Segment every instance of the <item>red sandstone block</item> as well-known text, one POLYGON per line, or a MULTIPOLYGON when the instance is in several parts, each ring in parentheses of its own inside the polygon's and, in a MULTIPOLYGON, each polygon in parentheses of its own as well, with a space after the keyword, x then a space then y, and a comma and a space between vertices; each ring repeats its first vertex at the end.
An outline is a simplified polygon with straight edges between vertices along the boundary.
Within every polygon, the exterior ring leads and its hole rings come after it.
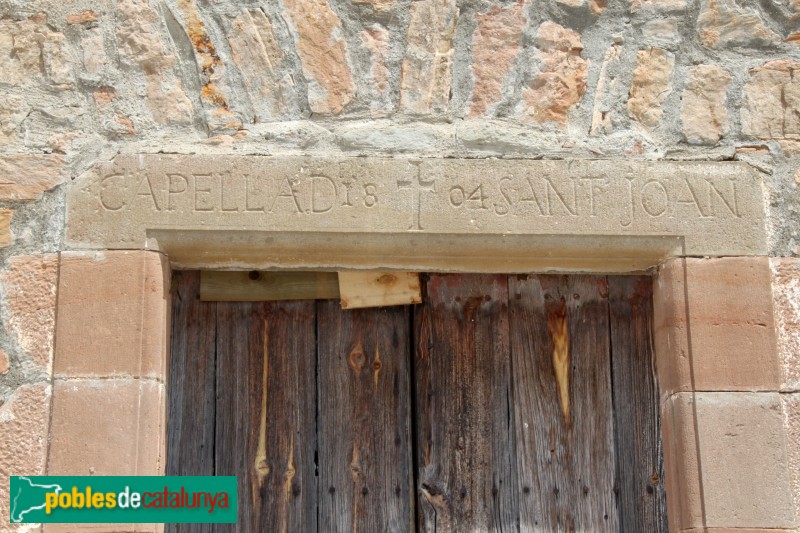
POLYGON ((775 529, 795 527, 796 523, 788 471, 787 447, 780 397, 778 393, 711 392, 707 393, 678 393, 669 398, 662 409, 665 468, 670 531, 679 531, 707 527, 714 531, 736 528, 775 529))
POLYGON ((654 332, 659 382, 663 395, 678 391, 740 391, 779 390, 780 374, 775 340, 769 260, 765 257, 734 257, 711 259, 676 259, 668 261, 659 269, 654 292, 654 332))
POLYGON ((163 475, 165 458, 166 418, 166 397, 164 384, 150 380, 128 379, 104 379, 94 380, 82 379, 78 380, 57 380, 54 386, 48 475, 163 475))
POLYGON ((124 376, 133 377, 150 377, 163 380, 166 374, 169 330, 169 268, 167 260, 163 255, 153 252, 104 251, 100 252, 71 252, 62 254, 57 313, 56 350, 54 369, 56 376, 69 377, 124 376))

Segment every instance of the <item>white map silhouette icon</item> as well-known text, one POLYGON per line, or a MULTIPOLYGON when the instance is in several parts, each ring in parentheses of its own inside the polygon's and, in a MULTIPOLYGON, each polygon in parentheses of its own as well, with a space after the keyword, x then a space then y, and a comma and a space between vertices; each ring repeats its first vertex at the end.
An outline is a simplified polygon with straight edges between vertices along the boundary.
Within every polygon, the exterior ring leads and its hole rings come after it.
MULTIPOLYGON (((17 491, 16 495, 13 496, 10 512, 10 518, 11 522, 22 522, 26 514, 33 511, 43 509, 46 505, 45 501, 40 505, 22 510, 17 509, 18 500, 23 491, 23 487, 20 486, 17 491)), ((49 485, 45 485, 33 483, 29 478, 20 476, 18 480, 27 482, 31 488, 39 488, 46 489, 49 491, 54 491, 58 494, 64 489, 59 485, 55 484, 49 485)))

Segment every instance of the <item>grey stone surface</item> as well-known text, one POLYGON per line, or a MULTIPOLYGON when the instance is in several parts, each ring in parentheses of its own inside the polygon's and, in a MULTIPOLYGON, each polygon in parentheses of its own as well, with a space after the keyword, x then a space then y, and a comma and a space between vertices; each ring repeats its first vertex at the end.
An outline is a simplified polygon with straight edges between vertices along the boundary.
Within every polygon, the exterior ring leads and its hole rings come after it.
POLYGON ((670 527, 677 531, 794 531, 797 525, 792 499, 791 469, 797 459, 786 452, 796 446, 796 428, 784 429, 785 416, 796 417, 790 406, 782 401, 786 396, 775 392, 686 392, 672 395, 666 402, 662 414, 665 424, 665 447, 673 456, 673 465, 668 458, 664 482, 676 484, 675 499, 667 501, 670 508, 670 527))
MULTIPOLYGON (((781 396, 777 393, 720 393, 694 393, 694 400, 699 429, 697 440, 703 482, 706 525, 712 527, 736 527, 791 528, 797 525, 792 502, 781 396)), ((691 401, 689 394, 680 394, 678 401, 691 401)))
POLYGON ((67 246, 74 248, 160 249, 184 266, 396 266, 457 270, 489 270, 492 258, 506 270, 554 269, 615 271, 648 268, 667 255, 755 255, 767 253, 759 177, 747 165, 729 162, 646 162, 593 160, 571 161, 343 158, 129 155, 98 165, 71 184, 68 194, 67 246), (483 256, 484 268, 467 263, 483 256), (369 257, 375 262, 364 265, 363 257, 369 257))

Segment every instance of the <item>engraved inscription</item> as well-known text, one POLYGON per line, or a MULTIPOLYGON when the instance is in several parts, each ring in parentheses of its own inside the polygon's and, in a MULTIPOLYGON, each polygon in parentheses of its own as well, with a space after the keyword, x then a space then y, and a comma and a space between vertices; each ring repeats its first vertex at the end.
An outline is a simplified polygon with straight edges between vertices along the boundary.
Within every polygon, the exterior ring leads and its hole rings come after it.
POLYGON ((447 205, 456 210, 482 210, 500 217, 508 215, 550 218, 570 218, 607 216, 620 209, 623 215, 616 220, 622 228, 630 226, 636 217, 661 218, 689 217, 714 219, 718 217, 740 218, 736 178, 712 180, 708 178, 693 182, 685 179, 669 184, 657 179, 620 178, 615 185, 609 178, 592 177, 586 178, 572 178, 564 183, 556 183, 550 176, 503 176, 496 184, 484 182, 460 183, 448 187, 447 205))
POLYGON ((669 196, 666 188, 662 183, 657 180, 649 180, 643 185, 641 190, 642 198, 642 206, 646 214, 652 217, 659 217, 666 213, 669 200, 669 196))
POLYGON ((233 215, 274 214, 297 216, 333 214, 340 209, 380 210, 380 194, 388 194, 387 205, 409 202, 407 231, 427 231, 423 221, 426 212, 442 216, 442 207, 470 215, 472 221, 476 216, 555 219, 614 217, 619 228, 629 228, 639 219, 741 219, 738 177, 727 177, 667 180, 663 178, 609 177, 574 177, 558 180, 547 174, 507 174, 494 181, 455 178, 446 187, 438 188, 436 178, 421 175, 419 167, 411 168, 413 176, 397 178, 395 191, 381 192, 379 184, 348 175, 336 178, 321 173, 267 177, 246 173, 219 172, 191 173, 168 172, 163 174, 110 172, 100 178, 98 196, 100 207, 109 212, 138 209, 175 213, 216 213, 233 215))
POLYGON ((464 206, 470 208, 486 210, 488 206, 486 202, 489 198, 484 193, 484 186, 480 182, 477 186, 464 188, 458 185, 451 186, 449 198, 451 205, 456 208, 464 206))
POLYGON ((315 174, 303 177, 291 176, 266 178, 246 173, 237 175, 228 172, 212 173, 179 173, 172 172, 163 174, 137 173, 132 175, 121 173, 110 173, 100 180, 99 199, 100 205, 104 211, 117 211, 125 209, 151 209, 157 211, 178 212, 248 214, 255 213, 265 214, 322 215, 340 208, 355 207, 375 208, 379 203, 378 186, 374 183, 361 183, 356 179, 338 180, 324 174, 315 174))
POLYGON ((176 208, 173 199, 173 195, 174 195, 186 192, 188 185, 188 179, 184 176, 180 174, 166 174, 169 182, 168 189, 168 209, 173 212, 176 208))
MULTIPOLYGON (((387 264, 430 250, 446 249, 460 233, 481 237, 471 242, 522 247, 502 259, 511 265, 516 252, 544 257, 581 256, 585 247, 569 245, 558 251, 562 237, 585 236, 589 245, 611 236, 626 236, 607 252, 633 246, 644 238, 690 255, 741 255, 766 253, 763 195, 758 174, 745 164, 734 162, 665 162, 590 160, 556 161, 461 159, 416 159, 359 157, 321 158, 273 156, 120 155, 85 172, 68 187, 67 240, 78 247, 165 249, 190 238, 186 251, 203 249, 208 238, 219 239, 220 246, 244 245, 261 247, 262 252, 246 248, 258 261, 286 253, 294 259, 308 254, 285 251, 294 246, 293 234, 310 232, 322 235, 314 246, 325 264, 329 249, 341 249, 348 258, 358 257, 360 248, 389 235, 384 251, 393 257, 387 264), (543 249, 531 243, 540 237, 543 249)), ((247 263, 249 259, 230 259, 230 265, 247 263)), ((452 258, 463 253, 450 247, 452 258)))
POLYGON ((370 208, 375 207, 378 202, 378 198, 376 194, 377 189, 376 185, 372 183, 364 184, 364 203, 365 207, 370 208))
POLYGON ((398 190, 410 189, 412 192, 412 222, 408 229, 411 231, 424 231, 421 222, 422 202, 423 192, 436 192, 436 183, 434 179, 424 179, 419 173, 419 169, 417 169, 417 174, 415 179, 397 179, 397 186, 398 190))
POLYGON ((100 205, 107 211, 117 211, 121 209, 125 206, 124 195, 114 194, 114 193, 119 191, 119 185, 115 186, 115 181, 120 182, 124 180, 125 174, 116 173, 105 176, 101 181, 101 186, 99 194, 100 205))
MULTIPOLYGON (((482 237, 474 242, 491 242, 495 235, 510 246, 528 246, 529 239, 543 237, 551 244, 571 235, 589 236, 593 239, 624 234, 619 246, 631 246, 644 237, 669 246, 680 246, 681 253, 704 255, 766 253, 763 197, 758 174, 745 164, 734 162, 665 162, 586 160, 562 161, 374 158, 360 157, 327 159, 302 157, 238 156, 121 155, 80 175, 68 188, 68 241, 79 246, 101 242, 105 248, 145 247, 155 249, 188 237, 200 247, 213 231, 228 235, 222 242, 235 241, 265 247, 261 258, 281 253, 277 241, 299 231, 325 234, 316 249, 341 248, 348 257, 357 257, 359 246, 377 242, 377 234, 396 236, 387 248, 395 258, 407 257, 407 253, 423 253, 422 245, 437 249, 461 233, 482 237)), ((548 258, 558 253, 583 254, 582 246, 566 250, 542 249, 548 258)))

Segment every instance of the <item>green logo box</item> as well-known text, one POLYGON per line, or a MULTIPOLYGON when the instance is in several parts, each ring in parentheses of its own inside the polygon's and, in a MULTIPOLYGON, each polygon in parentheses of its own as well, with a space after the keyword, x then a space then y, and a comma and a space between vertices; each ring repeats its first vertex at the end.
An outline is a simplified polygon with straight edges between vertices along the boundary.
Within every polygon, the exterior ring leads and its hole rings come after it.
POLYGON ((237 482, 235 476, 10 476, 10 522, 15 523, 237 523, 237 482))

